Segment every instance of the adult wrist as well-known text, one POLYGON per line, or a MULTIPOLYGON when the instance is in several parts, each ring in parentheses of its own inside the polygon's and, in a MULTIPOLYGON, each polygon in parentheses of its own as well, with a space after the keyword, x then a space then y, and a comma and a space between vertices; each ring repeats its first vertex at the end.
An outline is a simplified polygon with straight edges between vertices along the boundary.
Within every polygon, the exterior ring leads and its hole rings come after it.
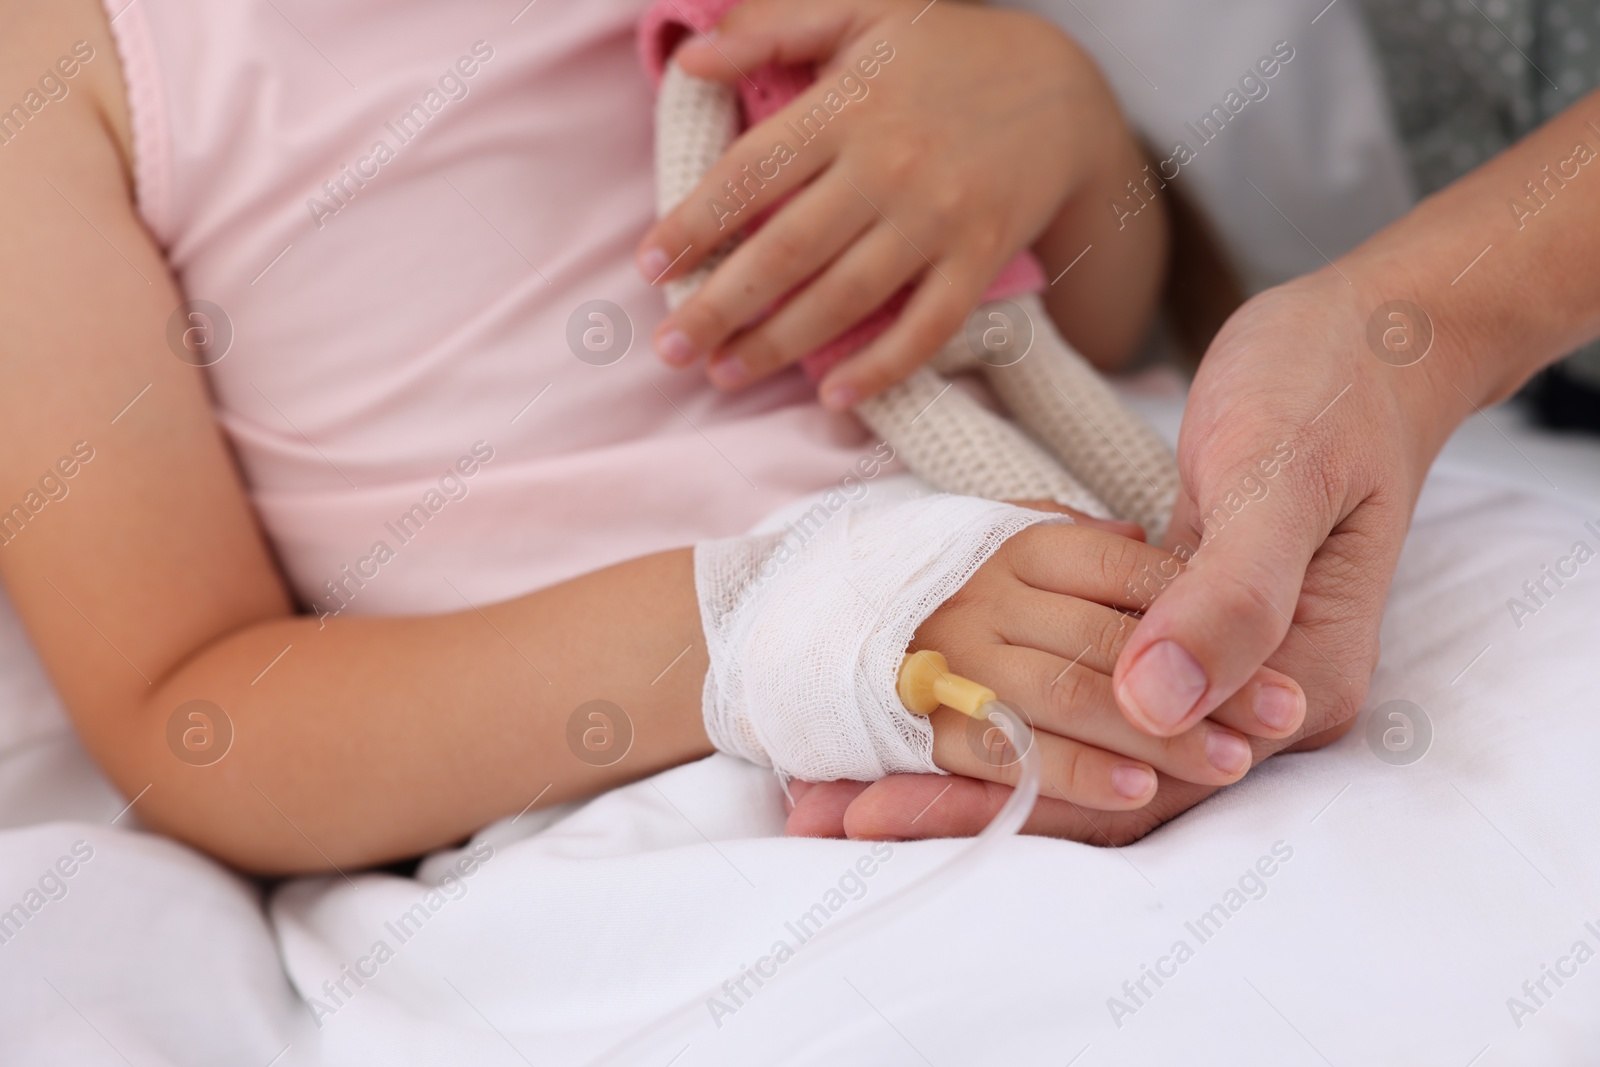
POLYGON ((1498 157, 1435 194, 1338 261, 1336 270, 1374 299, 1407 299, 1427 311, 1434 334, 1433 352, 1417 365, 1434 390, 1459 405, 1463 417, 1512 396, 1534 373, 1600 333, 1600 309, 1593 300, 1593 281, 1600 262, 1594 235, 1600 231, 1600 201, 1584 183, 1595 181, 1581 169, 1594 155, 1589 143, 1600 127, 1600 91, 1591 94, 1498 157))
POLYGON ((1339 308, 1336 327, 1347 334, 1353 382, 1378 393, 1389 408, 1417 488, 1444 444, 1467 417, 1504 397, 1505 370, 1473 321, 1456 314, 1449 298, 1442 297, 1403 263, 1348 257, 1291 284, 1307 288, 1315 298, 1339 308))

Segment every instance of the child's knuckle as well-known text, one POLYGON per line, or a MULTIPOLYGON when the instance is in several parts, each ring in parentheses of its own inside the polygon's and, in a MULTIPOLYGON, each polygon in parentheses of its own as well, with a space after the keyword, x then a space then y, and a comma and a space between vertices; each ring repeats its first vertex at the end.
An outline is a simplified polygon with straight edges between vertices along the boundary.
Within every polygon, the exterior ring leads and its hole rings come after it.
POLYGON ((1088 695, 1089 675, 1087 668, 1071 665, 1051 682, 1047 695, 1047 699, 1056 716, 1063 721, 1071 722, 1080 716, 1080 711, 1088 695))
POLYGON ((1088 784, 1084 779, 1088 772, 1084 746, 1076 744, 1067 744, 1057 756, 1057 765, 1054 777, 1058 786, 1068 798, 1083 796, 1088 784))
POLYGON ((901 189, 910 182, 920 169, 922 162, 920 150, 908 140, 897 140, 897 142, 884 148, 877 159, 877 168, 884 186, 891 190, 901 189))
POLYGON ((738 351, 740 360, 753 371, 768 371, 787 365, 793 358, 779 342, 766 330, 758 329, 745 336, 739 343, 738 351))
POLYGON ((941 183, 934 187, 928 195, 927 209, 937 224, 946 226, 964 219, 973 199, 973 192, 968 184, 960 180, 941 183))
POLYGON ((763 234, 752 250, 751 272, 756 276, 768 276, 784 274, 794 263, 799 261, 806 246, 797 234, 775 230, 763 234))
POLYGON ((1097 658, 1106 661, 1113 661, 1120 653, 1133 628, 1131 618, 1122 612, 1116 612, 1115 617, 1103 618, 1090 646, 1097 658))
POLYGON ((1107 538, 1101 544, 1098 560, 1101 581, 1107 585, 1118 588, 1133 575, 1139 556, 1138 543, 1128 539, 1107 538))
POLYGON ((922 319, 912 330, 905 353, 904 369, 907 374, 929 360, 956 331, 965 317, 958 309, 940 307, 922 319))
POLYGON ((709 294, 704 294, 688 303, 678 311, 676 318, 681 328, 691 336, 704 343, 708 340, 726 337, 731 331, 730 318, 719 301, 709 294))

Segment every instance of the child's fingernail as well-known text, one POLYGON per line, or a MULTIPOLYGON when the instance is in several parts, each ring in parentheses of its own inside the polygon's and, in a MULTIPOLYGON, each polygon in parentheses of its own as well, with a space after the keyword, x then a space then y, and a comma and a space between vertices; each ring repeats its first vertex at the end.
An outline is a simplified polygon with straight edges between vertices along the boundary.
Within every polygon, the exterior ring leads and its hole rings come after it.
POLYGON ((663 360, 672 366, 680 368, 687 366, 696 358, 695 347, 689 337, 682 330, 672 330, 660 337, 657 343, 657 350, 663 360))
POLYGON ((640 253, 637 259, 637 266, 642 276, 653 284, 668 268, 671 264, 671 260, 663 250, 657 247, 651 247, 640 253))
POLYGON ((855 389, 847 385, 835 385, 824 389, 821 395, 821 402, 827 408, 834 411, 847 411, 857 403, 858 395, 855 389))
POLYGON ((1237 774, 1248 767, 1251 759, 1251 750, 1249 744, 1242 738, 1234 734, 1221 730, 1211 730, 1206 740, 1207 758, 1218 771, 1230 775, 1237 774))
POLYGON ((1282 731, 1292 729, 1299 714, 1299 698, 1293 690, 1280 685, 1262 685, 1256 694, 1253 703, 1253 710, 1258 720, 1272 729, 1282 731))
POLYGON ((1135 800, 1144 797, 1156 787, 1156 779, 1150 771, 1140 766, 1125 764, 1114 768, 1111 773, 1111 782, 1114 789, 1120 796, 1130 800, 1135 800))
POLYGON ((727 358, 713 363, 708 368, 709 376, 716 385, 725 389, 733 389, 741 387, 749 381, 748 371, 740 361, 734 358, 727 358))
POLYGON ((1171 640, 1163 640, 1147 649, 1130 670, 1117 694, 1119 701, 1128 706, 1149 725, 1159 730, 1170 731, 1181 722, 1204 693, 1208 684, 1204 670, 1191 654, 1171 640))

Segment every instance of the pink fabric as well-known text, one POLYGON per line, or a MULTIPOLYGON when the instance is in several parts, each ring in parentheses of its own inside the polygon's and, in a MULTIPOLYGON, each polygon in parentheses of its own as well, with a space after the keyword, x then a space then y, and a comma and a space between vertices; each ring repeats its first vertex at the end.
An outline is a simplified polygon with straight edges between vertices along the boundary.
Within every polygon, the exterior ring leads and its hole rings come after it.
POLYGON ((208 372, 220 420, 238 455, 255 505, 295 588, 310 606, 354 613, 437 612, 508 598, 621 559, 743 531, 779 506, 849 476, 870 446, 856 420, 826 414, 797 370, 729 396, 708 386, 701 371, 674 372, 650 355, 647 339, 665 312, 661 295, 636 276, 631 251, 653 219, 652 106, 633 48, 644 0, 505 5, 504 0, 386 0, 325 4, 299 0, 106 0, 127 82, 135 134, 137 204, 190 296, 220 305, 234 326, 233 348, 208 372), (604 367, 577 359, 567 341, 576 311, 589 300, 610 300, 632 322, 632 349, 604 367), (413 135, 401 138, 394 124, 409 116, 413 135))
MULTIPOLYGON (((705 33, 717 25, 742 0, 653 0, 639 23, 638 44, 640 58, 653 83, 658 85, 668 59, 685 37, 693 33, 705 33)), ((748 72, 737 83, 746 129, 772 116, 814 82, 811 66, 771 64, 748 72)), ((882 334, 895 320, 913 291, 909 285, 864 319, 801 361, 810 380, 819 381, 829 369, 882 334)), ((1024 251, 1007 264, 983 295, 983 300, 998 300, 1044 289, 1045 279, 1035 257, 1024 251)), ((758 217, 746 231, 753 232, 766 220, 758 217)))

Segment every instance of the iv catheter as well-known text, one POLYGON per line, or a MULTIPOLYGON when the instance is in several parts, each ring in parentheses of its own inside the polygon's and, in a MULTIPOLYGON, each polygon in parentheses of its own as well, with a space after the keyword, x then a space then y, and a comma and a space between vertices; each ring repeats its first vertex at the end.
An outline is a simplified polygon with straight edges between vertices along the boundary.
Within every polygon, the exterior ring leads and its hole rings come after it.
POLYGON ((999 704, 994 691, 971 680, 951 673, 946 658, 936 651, 923 650, 907 655, 902 661, 897 680, 897 694, 904 706, 915 714, 928 716, 941 705, 948 706, 980 721, 990 721, 990 704, 999 704))
MULTIPOLYGON (((778 974, 784 978, 819 961, 844 943, 844 936, 877 918, 892 919, 966 874, 1001 839, 1018 833, 1031 812, 1039 792, 1041 771, 1031 729, 1020 713, 999 701, 993 690, 951 672, 944 656, 929 649, 906 655, 898 672, 896 691, 907 710, 924 717, 944 705, 1002 730, 1011 748, 1018 754, 1019 774, 1011 796, 983 830, 930 873, 818 931, 778 974)), ((705 1021, 706 1003, 721 992, 720 984, 703 990, 589 1062, 589 1067, 637 1062, 629 1057, 645 1051, 652 1043, 683 1036, 705 1021)))

